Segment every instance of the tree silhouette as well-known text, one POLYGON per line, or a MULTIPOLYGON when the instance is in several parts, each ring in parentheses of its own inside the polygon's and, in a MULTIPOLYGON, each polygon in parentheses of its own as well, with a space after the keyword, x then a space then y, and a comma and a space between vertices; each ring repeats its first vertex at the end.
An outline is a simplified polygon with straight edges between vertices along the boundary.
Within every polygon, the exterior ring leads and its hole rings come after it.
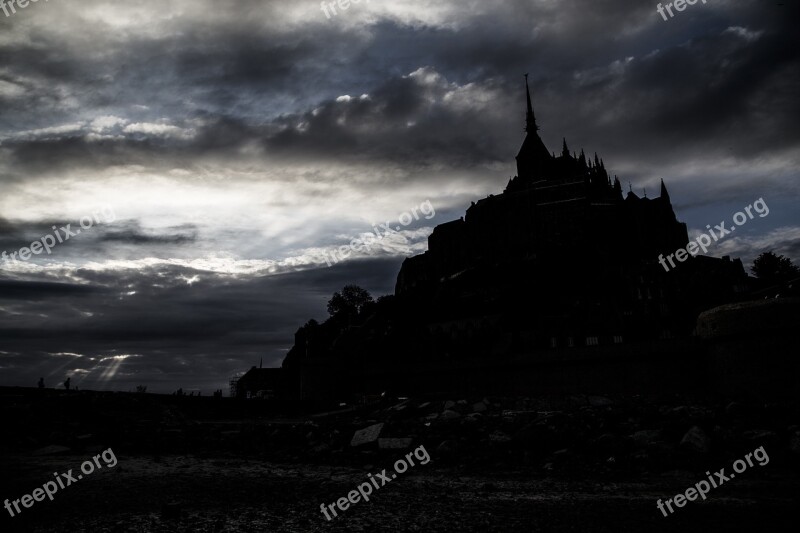
POLYGON ((793 264, 789 258, 775 253, 770 250, 759 255, 755 260, 753 264, 752 270, 756 277, 768 283, 777 283, 790 280, 800 275, 800 268, 793 264))
POLYGON ((327 309, 331 316, 342 314, 351 315, 356 315, 367 305, 373 303, 373 299, 368 291, 356 285, 346 285, 341 292, 336 291, 328 302, 327 309))

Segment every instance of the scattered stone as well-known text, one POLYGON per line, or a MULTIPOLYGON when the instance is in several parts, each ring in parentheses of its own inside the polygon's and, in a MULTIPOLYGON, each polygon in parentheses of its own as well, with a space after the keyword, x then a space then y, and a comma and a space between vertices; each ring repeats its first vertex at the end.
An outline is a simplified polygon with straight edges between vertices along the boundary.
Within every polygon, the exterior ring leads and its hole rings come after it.
POLYGON ((659 430, 641 430, 634 433, 632 437, 637 446, 645 446, 661 439, 662 432, 659 430))
POLYGON ((70 451, 70 448, 64 446, 58 445, 50 445, 39 449, 33 452, 33 455, 38 456, 54 455, 66 453, 70 451))
POLYGON ((683 437, 680 443, 681 447, 694 452, 701 453, 708 453, 710 446, 710 440, 704 431, 699 426, 692 426, 683 437))
POLYGON ((410 447, 413 440, 412 438, 378 438, 378 445, 379 449, 406 449, 410 447))
POLYGON ((409 400, 407 399, 397 404, 389 409, 391 410, 400 411, 404 410, 409 402, 409 400))
POLYGON ((750 440, 762 440, 773 439, 777 436, 774 432, 766 430, 748 430, 743 433, 743 437, 744 437, 750 440))
POLYGON ((328 444, 324 443, 322 443, 312 448, 312 452, 319 454, 329 452, 331 448, 328 444))
POLYGON ((451 440, 444 440, 437 448, 437 454, 443 454, 445 455, 455 453, 458 449, 458 445, 457 441, 451 440))
POLYGON ((633 453, 632 456, 633 461, 640 464, 647 464, 650 460, 650 456, 647 452, 643 450, 638 451, 633 453))
POLYGON ((689 408, 686 406, 679 406, 669 410, 669 414, 674 417, 684 417, 689 415, 689 408))
POLYGON ((733 418, 737 418, 741 417, 744 413, 744 406, 740 403, 735 401, 730 403, 725 407, 725 412, 727 416, 733 418))
POLYGON ((483 402, 478 402, 473 405, 473 412, 478 413, 482 413, 486 411, 487 407, 485 403, 483 402))
POLYGON ((458 412, 451 410, 445 410, 441 415, 442 420, 443 419, 456 419, 460 417, 461 416, 458 412))
POLYGON ((373 443, 377 440, 384 425, 384 423, 377 423, 361 430, 356 431, 353 436, 350 445, 355 447, 373 443))
POLYGON ((444 406, 444 410, 448 410, 453 408, 456 404, 454 401, 449 400, 445 402, 444 406))
POLYGON ((620 454, 623 450, 624 446, 624 442, 622 438, 616 435, 609 433, 605 433, 594 439, 594 444, 602 454, 620 454))
POLYGON ((589 404, 593 407, 605 407, 613 405, 614 402, 608 398, 603 396, 589 396, 588 399, 589 404))
POLYGON ((790 449, 793 453, 798 454, 800 454, 800 433, 796 433, 791 439, 790 444, 790 449))
POLYGON ((500 444, 510 442, 512 438, 508 435, 500 431, 494 431, 489 437, 490 442, 496 444, 500 444))

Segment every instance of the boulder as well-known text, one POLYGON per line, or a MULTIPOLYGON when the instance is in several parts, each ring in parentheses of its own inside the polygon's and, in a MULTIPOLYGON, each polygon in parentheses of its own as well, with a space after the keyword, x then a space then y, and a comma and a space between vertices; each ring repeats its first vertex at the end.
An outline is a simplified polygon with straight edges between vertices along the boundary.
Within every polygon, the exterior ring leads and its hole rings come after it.
POLYGON ((350 445, 354 447, 370 444, 376 442, 385 423, 377 423, 361 430, 356 431, 353 436, 350 445))
POLYGON ((683 437, 680 443, 681 447, 689 451, 699 453, 707 453, 710 448, 710 439, 702 429, 697 426, 692 426, 683 437))

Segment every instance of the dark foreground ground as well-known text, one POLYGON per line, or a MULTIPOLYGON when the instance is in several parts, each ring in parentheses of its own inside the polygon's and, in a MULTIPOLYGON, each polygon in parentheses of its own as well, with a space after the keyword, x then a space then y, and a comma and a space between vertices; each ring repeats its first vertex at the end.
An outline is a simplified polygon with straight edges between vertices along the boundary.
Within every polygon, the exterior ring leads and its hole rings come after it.
POLYGON ((3 428, 0 499, 16 499, 51 480, 54 472, 78 471, 82 462, 111 447, 119 464, 99 470, 12 518, 4 508, 0 531, 140 532, 337 531, 606 531, 610 532, 703 531, 795 531, 800 493, 800 439, 797 404, 750 399, 625 398, 576 396, 558 399, 384 399, 365 406, 314 416, 281 416, 261 411, 261 404, 242 405, 232 400, 82 392, 77 394, 2 389, 3 428), (425 465, 418 464, 372 494, 369 502, 359 501, 329 523, 320 511, 320 503, 333 503, 375 474, 422 445, 432 459, 425 465), (655 501, 675 496, 722 467, 730 475, 732 463, 762 445, 770 460, 764 467, 757 463, 709 494, 707 501, 690 502, 665 519, 655 501), (380 437, 412 438, 407 449, 385 449, 391 442, 372 439, 353 447, 354 432, 382 421, 380 437))

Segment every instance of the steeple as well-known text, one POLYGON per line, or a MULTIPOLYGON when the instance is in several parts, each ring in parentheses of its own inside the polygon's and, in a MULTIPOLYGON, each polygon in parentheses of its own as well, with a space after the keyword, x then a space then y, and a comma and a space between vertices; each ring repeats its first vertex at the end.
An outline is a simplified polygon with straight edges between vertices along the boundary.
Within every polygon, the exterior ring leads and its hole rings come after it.
POLYGON ((565 159, 566 158, 570 157, 570 153, 565 138, 563 138, 562 155, 565 159))
POLYGON ((525 132, 534 132, 540 130, 536 122, 534 113, 531 101, 531 98, 528 83, 528 75, 526 72, 525 76, 526 92, 527 104, 526 123, 525 132))
POLYGON ((518 177, 527 180, 533 180, 546 179, 554 156, 545 146, 537 132, 539 128, 537 126, 531 100, 527 74, 525 74, 526 98, 527 107, 526 112, 526 136, 516 158, 517 162, 518 177))
POLYGON ((664 183, 663 179, 661 179, 661 186, 660 197, 664 199, 668 202, 670 202, 670 198, 668 192, 664 183))

